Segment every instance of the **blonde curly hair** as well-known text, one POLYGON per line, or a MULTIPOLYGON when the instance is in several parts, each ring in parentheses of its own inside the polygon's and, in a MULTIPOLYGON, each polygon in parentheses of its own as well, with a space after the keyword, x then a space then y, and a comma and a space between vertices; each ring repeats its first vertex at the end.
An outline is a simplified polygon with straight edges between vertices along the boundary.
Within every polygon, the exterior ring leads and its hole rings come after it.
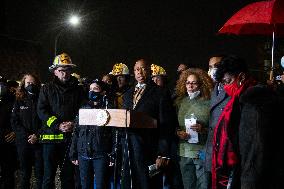
POLYGON ((176 87, 176 91, 177 99, 179 99, 187 95, 186 83, 188 76, 193 75, 195 75, 197 79, 198 85, 199 83, 200 97, 207 100, 210 99, 211 95, 211 91, 213 90, 213 82, 209 75, 204 70, 197 68, 190 68, 182 72, 177 82, 176 87))

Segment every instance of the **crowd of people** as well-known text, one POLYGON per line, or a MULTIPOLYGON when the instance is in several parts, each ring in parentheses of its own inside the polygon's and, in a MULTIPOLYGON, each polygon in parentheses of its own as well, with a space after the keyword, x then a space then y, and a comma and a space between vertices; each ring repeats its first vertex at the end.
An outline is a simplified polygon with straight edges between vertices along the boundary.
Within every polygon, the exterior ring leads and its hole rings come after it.
POLYGON ((68 54, 64 53, 56 56, 48 71, 54 76, 52 80, 42 84, 34 73, 27 73, 20 80, 18 86, 0 75, 0 144, 1 148, 0 163, 0 189, 15 188, 15 170, 20 169, 19 184, 21 189, 31 189, 31 179, 33 171, 36 183, 32 188, 55 189, 55 179, 58 174, 62 189, 88 189, 92 188, 101 189, 220 189, 279 189, 284 187, 284 169, 280 147, 283 143, 281 114, 284 103, 284 73, 279 81, 259 82, 249 72, 248 66, 244 60, 234 55, 218 54, 208 58, 208 71, 183 64, 177 66, 178 77, 175 86, 172 90, 168 84, 169 80, 166 69, 144 58, 135 61, 133 69, 134 78, 132 78, 128 66, 123 63, 115 63, 111 72, 99 78, 84 79, 75 77, 74 71, 75 65, 68 54), (150 128, 144 123, 145 128, 119 127, 81 124, 79 109, 125 109, 132 112, 143 113, 156 120, 156 128, 150 128))

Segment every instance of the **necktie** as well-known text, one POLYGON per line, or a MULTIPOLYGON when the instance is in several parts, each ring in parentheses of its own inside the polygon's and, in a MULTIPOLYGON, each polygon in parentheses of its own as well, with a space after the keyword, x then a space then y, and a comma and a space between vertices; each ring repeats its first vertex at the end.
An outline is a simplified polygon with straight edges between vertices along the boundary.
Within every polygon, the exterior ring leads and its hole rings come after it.
POLYGON ((146 85, 144 85, 140 87, 138 86, 136 86, 135 89, 133 97, 133 109, 135 108, 143 93, 146 87, 146 85))

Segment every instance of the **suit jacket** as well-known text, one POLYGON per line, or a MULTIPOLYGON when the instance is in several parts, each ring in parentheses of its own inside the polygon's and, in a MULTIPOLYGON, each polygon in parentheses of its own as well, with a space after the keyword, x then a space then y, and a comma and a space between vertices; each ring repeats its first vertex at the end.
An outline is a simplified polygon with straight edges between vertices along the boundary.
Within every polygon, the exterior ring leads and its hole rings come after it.
POLYGON ((211 103, 210 112, 209 127, 208 134, 205 151, 205 167, 206 171, 211 172, 212 156, 212 147, 213 143, 214 129, 225 106, 230 98, 229 97, 222 88, 220 89, 218 93, 218 88, 219 84, 217 83, 215 86, 213 91, 211 95, 211 103))
POLYGON ((169 92, 165 89, 158 86, 154 84, 150 83, 146 87, 143 94, 133 110, 133 97, 135 86, 131 88, 125 93, 123 101, 123 108, 147 114, 157 120, 157 129, 134 129, 129 128, 128 133, 133 136, 129 138, 138 146, 136 147, 142 148, 142 151, 145 152, 146 157, 145 158, 152 161, 155 160, 158 155, 163 156, 170 157, 170 151, 171 141, 174 139, 175 129, 178 124, 177 118, 169 92))

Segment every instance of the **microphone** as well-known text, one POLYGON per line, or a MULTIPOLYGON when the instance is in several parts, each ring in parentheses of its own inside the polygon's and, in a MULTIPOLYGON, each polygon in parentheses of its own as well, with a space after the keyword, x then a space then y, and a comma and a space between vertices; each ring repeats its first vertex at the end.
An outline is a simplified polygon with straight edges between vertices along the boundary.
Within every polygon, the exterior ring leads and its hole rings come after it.
POLYGON ((103 101, 105 104, 105 109, 108 109, 108 100, 107 95, 104 95, 103 97, 103 101))

